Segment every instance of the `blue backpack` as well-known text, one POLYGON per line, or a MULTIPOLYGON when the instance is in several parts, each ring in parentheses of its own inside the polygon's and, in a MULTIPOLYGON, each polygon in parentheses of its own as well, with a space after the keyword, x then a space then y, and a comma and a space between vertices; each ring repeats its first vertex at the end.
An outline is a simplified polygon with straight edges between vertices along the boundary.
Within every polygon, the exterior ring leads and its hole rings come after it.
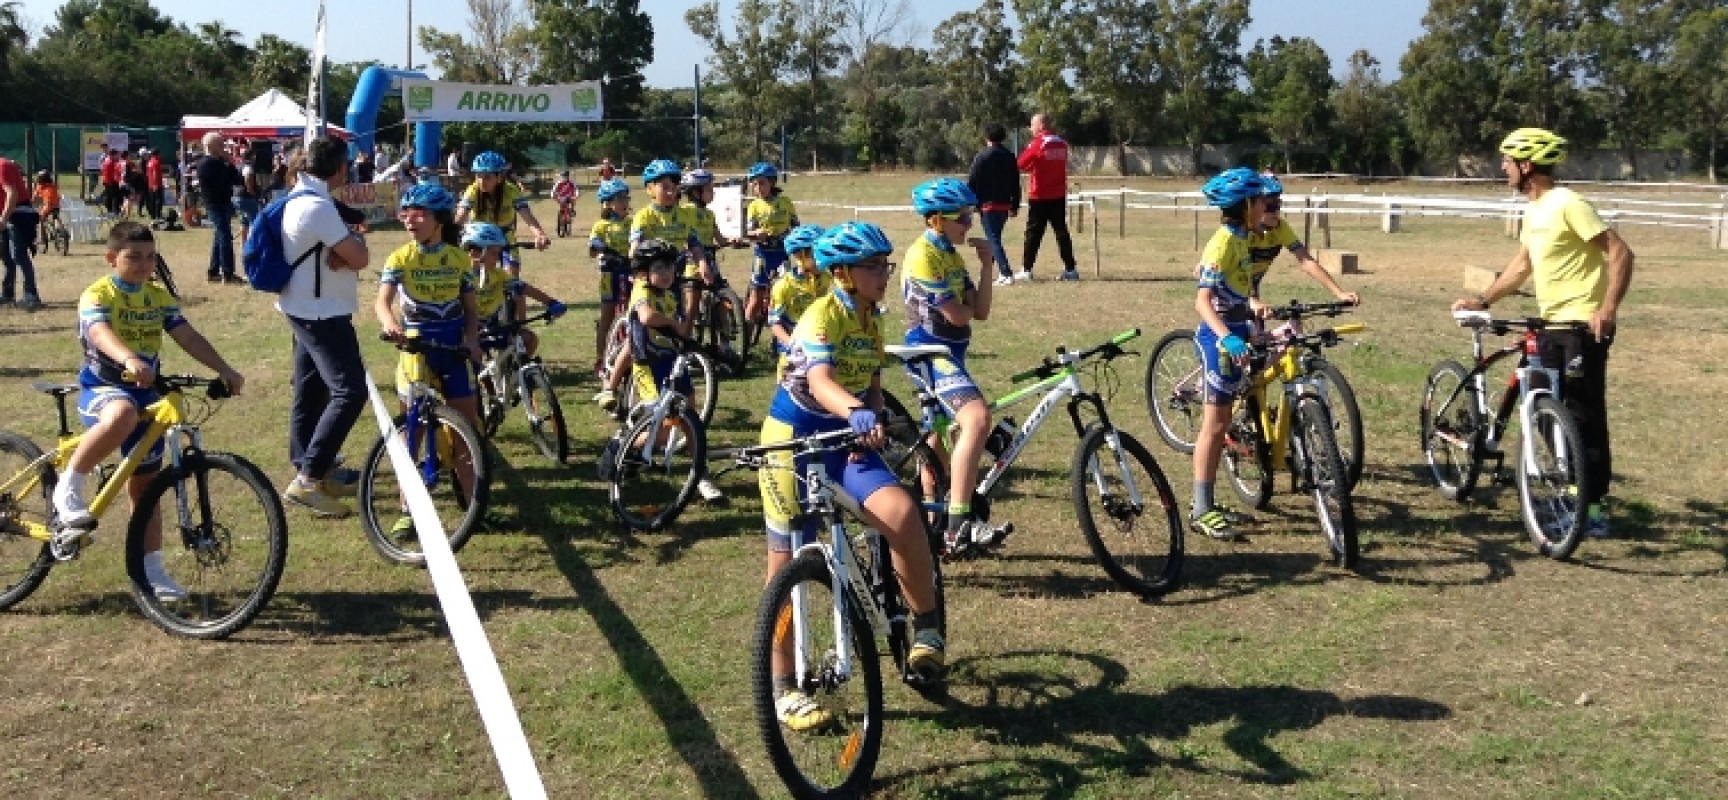
MULTIPOLYGON (((278 294, 285 289, 295 269, 310 257, 315 257, 324 247, 322 241, 291 261, 286 257, 283 227, 283 219, 286 205, 291 199, 311 194, 310 190, 292 192, 269 203, 253 220, 243 246, 242 263, 245 275, 252 288, 278 294)), ((315 296, 321 294, 321 280, 315 279, 315 296)))

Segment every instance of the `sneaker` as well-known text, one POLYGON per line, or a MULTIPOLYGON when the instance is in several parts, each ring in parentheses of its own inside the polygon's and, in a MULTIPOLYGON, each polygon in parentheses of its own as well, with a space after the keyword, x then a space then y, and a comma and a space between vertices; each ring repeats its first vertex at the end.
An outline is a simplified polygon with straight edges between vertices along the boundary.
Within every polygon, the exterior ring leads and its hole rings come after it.
POLYGON ((1080 281, 1080 274, 1075 270, 1071 269, 1063 272, 1059 277, 1059 281, 1080 281))
POLYGON ((1611 531, 1605 511, 1600 505, 1596 504, 1589 507, 1587 511, 1587 517, 1584 532, 1586 536, 1593 538, 1611 538, 1611 531))
POLYGON ((789 689, 780 694, 775 703, 779 720, 789 729, 796 732, 808 732, 825 728, 833 722, 832 715, 813 698, 799 689, 789 689))
POLYGON ((913 644, 907 657, 907 668, 925 680, 939 680, 945 671, 945 643, 940 632, 933 628, 915 631, 913 644))
POLYGON ((1190 526, 1192 530, 1222 541, 1233 541, 1242 538, 1241 534, 1235 527, 1236 523, 1232 518, 1232 513, 1215 506, 1204 513, 1191 519, 1190 526))
POLYGON ((247 283, 246 279, 237 275, 231 274, 223 277, 223 283, 233 285, 247 283))
POLYGON ((69 470, 61 476, 53 491, 53 504, 62 528, 83 529, 95 527, 96 519, 89 510, 83 497, 85 487, 90 475, 76 473, 69 470))
POLYGON ((36 294, 26 293, 18 304, 21 309, 28 311, 34 311, 43 307, 43 303, 36 294))
POLYGON ((295 479, 283 493, 283 499, 288 502, 306 508, 318 517, 339 519, 349 517, 354 512, 347 504, 327 493, 322 484, 308 487, 295 479))
POLYGON ((1011 285, 1015 282, 1013 278, 1009 276, 999 276, 993 283, 994 286, 1006 286, 1011 285))
POLYGON ((709 502, 716 502, 724 498, 724 494, 707 477, 699 480, 697 487, 698 492, 704 501, 709 502))
POLYGON ((593 397, 594 402, 604 411, 610 412, 617 408, 618 403, 615 392, 610 389, 603 389, 593 397))
POLYGON ((1021 270, 1014 276, 1014 280, 1018 282, 1032 282, 1034 279, 1032 273, 1027 270, 1021 270))
POLYGON ((14 306, 16 302, 12 296, 4 296, 0 298, 0 307, 14 306))
POLYGON ((391 538, 398 542, 409 542, 417 539, 416 528, 411 516, 405 513, 391 525, 390 534, 391 538))
POLYGON ((974 542, 973 528, 977 523, 971 519, 962 522, 957 526, 944 532, 944 551, 942 555, 952 558, 963 555, 970 550, 974 542))
POLYGON ((189 593, 170 576, 162 562, 160 551, 146 554, 144 561, 145 576, 157 600, 165 602, 177 602, 186 600, 189 593))
POLYGON ((212 283, 222 283, 222 276, 218 274, 208 274, 207 277, 207 282, 212 283))

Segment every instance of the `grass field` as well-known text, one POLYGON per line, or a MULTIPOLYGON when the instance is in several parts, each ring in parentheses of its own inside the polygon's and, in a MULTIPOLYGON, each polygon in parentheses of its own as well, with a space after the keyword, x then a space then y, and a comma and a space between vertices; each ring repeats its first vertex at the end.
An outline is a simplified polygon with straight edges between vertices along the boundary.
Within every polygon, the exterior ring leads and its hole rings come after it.
MULTIPOLYGON (((1510 485, 1487 486, 1466 506, 1443 500, 1428 481, 1415 434, 1422 378, 1438 359, 1468 357, 1469 338, 1447 316, 1466 263, 1499 268, 1516 249, 1495 221, 1405 220, 1405 233, 1384 235, 1372 217, 1337 222, 1333 245, 1359 253, 1365 273, 1344 280, 1363 295, 1361 346, 1333 351, 1357 391, 1367 427, 1367 471, 1355 494, 1364 543, 1360 575, 1331 569, 1307 502, 1283 492, 1244 544, 1190 539, 1183 588, 1152 604, 1117 592, 1084 548, 1067 496, 1073 438, 1056 419, 1036 440, 995 513, 1019 528, 1003 556, 950 569, 951 701, 937 707, 894 685, 877 795, 890 798, 1395 797, 1718 797, 1728 794, 1728 637, 1711 622, 1728 616, 1727 423, 1717 408, 1728 393, 1728 259, 1697 231, 1623 230, 1639 260, 1609 372, 1615 444, 1614 541, 1586 541, 1571 563, 1544 560, 1526 544, 1510 485)), ((172 641, 136 614, 125 591, 119 518, 105 521, 97 545, 0 618, 0 741, 7 743, 0 789, 21 797, 501 797, 504 788, 424 571, 388 566, 371 552, 356 522, 320 522, 290 510, 290 561, 276 598, 252 627, 223 643, 172 641)), ((528 256, 525 277, 574 304, 573 314, 541 335, 574 431, 574 463, 557 468, 534 453, 518 416, 503 427, 494 529, 478 534, 459 557, 552 797, 569 798, 752 798, 784 795, 754 734, 745 646, 763 574, 760 517, 753 476, 728 475, 729 505, 693 508, 669 534, 629 537, 614 529, 591 461, 610 429, 590 405, 594 270, 579 239, 528 256)), ((1083 347, 1138 325, 1144 352, 1165 329, 1193 326, 1191 216, 1131 211, 1129 236, 1117 239, 1112 208, 1105 213, 1102 280, 1007 287, 978 331, 970 365, 991 394, 1060 343, 1083 347)), ((161 246, 180 276, 185 312, 249 378, 247 398, 229 402, 205 428, 207 446, 241 452, 285 484, 289 333, 265 294, 202 282, 210 232, 164 233, 161 246)), ((77 365, 75 296, 105 271, 96 245, 75 245, 72 257, 38 258, 45 311, 0 310, 0 426, 50 442, 53 402, 29 390, 31 380, 70 380, 77 365)), ((1122 360, 1111 414, 1151 449, 1186 504, 1189 462, 1156 440, 1140 393, 1144 357, 1122 360)), ((795 179, 792 197, 846 204, 902 202, 913 175, 795 179)), ((759 376, 724 385, 710 445, 752 440, 773 386, 759 376)), ((1322 297, 1285 259, 1269 277, 1268 300, 1322 297)), ((359 323, 373 374, 386 377, 394 359, 359 323)), ((902 245, 916 232, 908 214, 875 216, 902 245)), ((367 415, 346 448, 356 460, 378 433, 367 415)), ((382 231, 371 238, 375 263, 406 234, 382 231)), ((837 223, 836 211, 807 204, 808 221, 837 223)), ((1055 277, 1054 243, 1047 239, 1039 273, 1055 277)), ((746 268, 735 254, 724 269, 737 282, 746 268)), ((170 370, 195 367, 174 350, 170 370)), ((585 196, 578 229, 594 219, 585 196)), ((1008 239, 1018 262, 1019 220, 1008 239)))

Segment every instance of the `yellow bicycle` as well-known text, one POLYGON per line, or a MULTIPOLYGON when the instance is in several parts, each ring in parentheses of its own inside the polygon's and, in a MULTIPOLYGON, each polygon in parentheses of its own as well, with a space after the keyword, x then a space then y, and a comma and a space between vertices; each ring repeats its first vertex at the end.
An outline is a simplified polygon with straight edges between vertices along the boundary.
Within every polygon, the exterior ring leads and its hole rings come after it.
MULTIPOLYGON (((222 639, 246 626, 272 597, 285 566, 287 535, 283 507, 264 473, 240 455, 203 450, 199 426, 215 412, 216 401, 228 396, 225 383, 192 376, 160 376, 155 387, 161 397, 140 415, 147 428, 129 456, 97 470, 98 490, 88 507, 100 520, 159 440, 167 439, 162 467, 141 496, 128 524, 125 559, 134 601, 147 618, 173 635, 203 639, 222 639), (144 572, 144 540, 150 521, 158 517, 163 506, 171 509, 164 532, 162 554, 166 570, 185 585, 185 599, 159 599, 144 572), (207 401, 193 406, 184 389, 204 386, 207 401)), ((0 430, 0 585, 0 610, 29 597, 56 564, 77 558, 94 540, 93 529, 62 528, 50 500, 57 474, 65 469, 83 436, 70 429, 66 398, 80 393, 79 385, 38 382, 32 387, 55 398, 58 411, 58 441, 52 453, 45 453, 27 437, 0 430)))

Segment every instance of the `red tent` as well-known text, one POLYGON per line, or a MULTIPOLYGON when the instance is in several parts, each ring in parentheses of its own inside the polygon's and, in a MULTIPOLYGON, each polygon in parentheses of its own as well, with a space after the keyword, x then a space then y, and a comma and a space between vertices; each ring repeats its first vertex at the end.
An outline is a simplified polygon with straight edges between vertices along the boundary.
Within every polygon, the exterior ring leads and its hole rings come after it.
MULTIPOLYGON (((197 142, 208 132, 215 131, 232 138, 265 139, 297 138, 302 137, 309 114, 306 109, 278 90, 270 89, 224 117, 202 116, 187 116, 182 118, 180 137, 183 142, 197 142)), ((353 138, 353 134, 344 128, 332 124, 327 126, 328 134, 345 140, 353 138)))

